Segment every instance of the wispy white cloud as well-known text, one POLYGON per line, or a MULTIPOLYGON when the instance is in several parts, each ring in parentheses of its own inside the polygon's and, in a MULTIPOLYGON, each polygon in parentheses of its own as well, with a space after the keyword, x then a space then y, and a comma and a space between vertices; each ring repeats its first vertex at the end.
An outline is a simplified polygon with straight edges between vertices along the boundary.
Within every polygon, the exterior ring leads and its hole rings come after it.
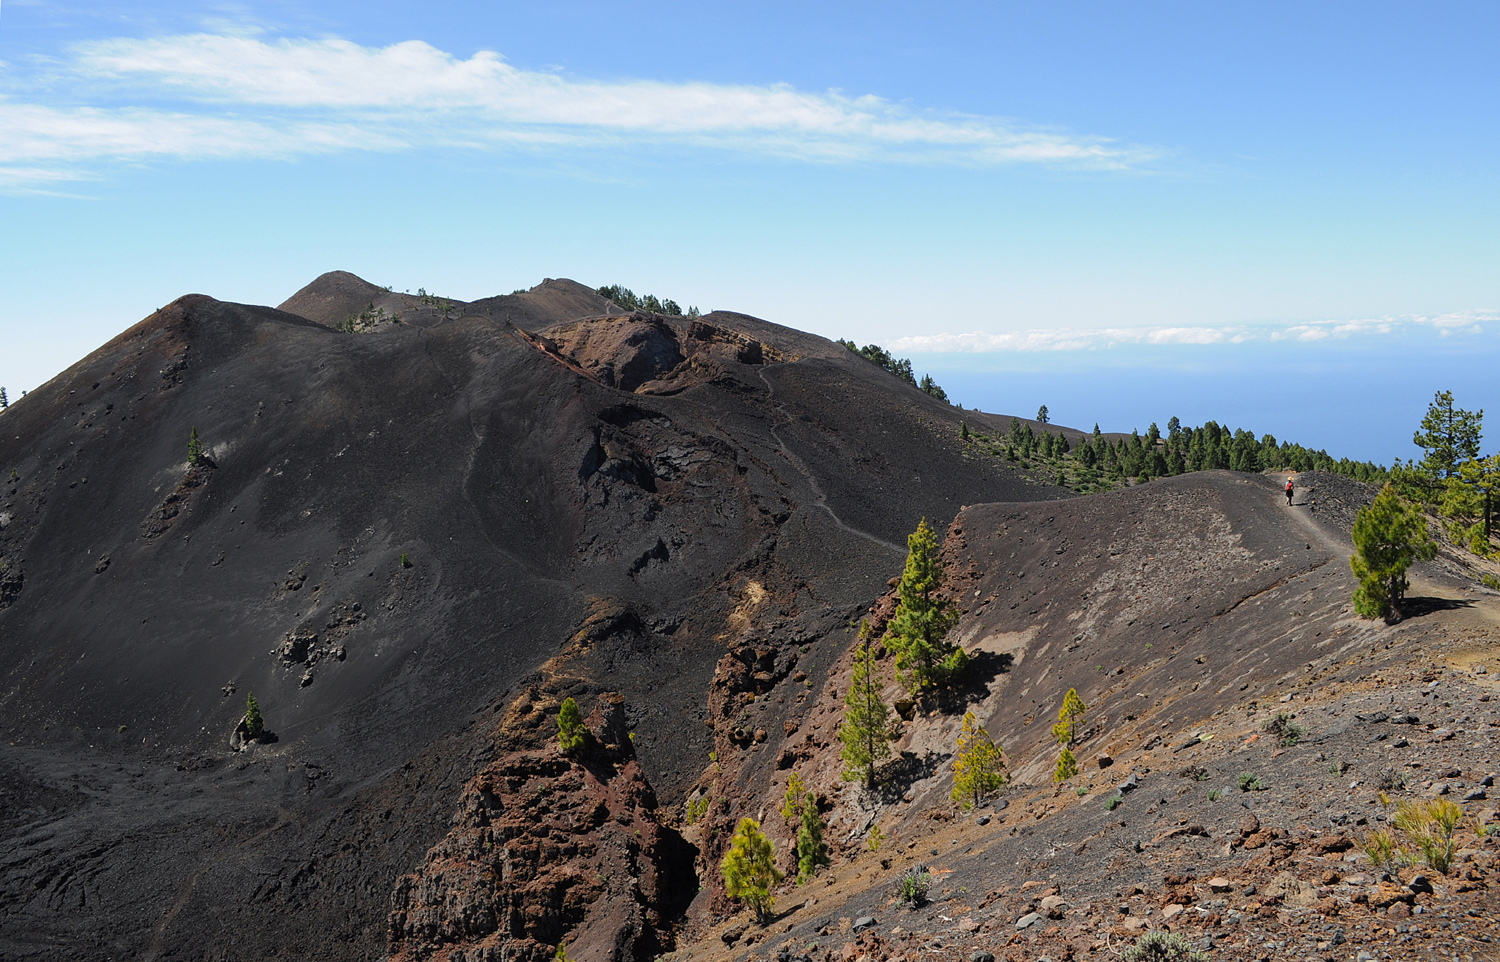
MULTIPOLYGON (((70 161, 103 156, 128 159, 167 155, 189 158, 233 156, 285 156, 293 153, 346 148, 368 136, 361 128, 348 124, 308 123, 277 125, 245 119, 205 117, 187 113, 138 108, 110 109, 86 107, 56 108, 0 101, 0 164, 11 170, 23 169, 9 165, 59 160, 70 161)), ((380 145, 387 149, 400 148, 401 142, 390 138, 380 145)))
POLYGON ((1314 342, 1363 336, 1384 335, 1429 328, 1446 337, 1456 333, 1482 334, 1484 324, 1500 321, 1500 311, 1473 310, 1439 315, 1404 315, 1365 319, 1321 321, 1288 325, 1247 325, 1211 327, 1059 328, 996 333, 981 331, 910 336, 894 339, 885 345, 889 350, 914 354, 1061 351, 1105 349, 1121 345, 1203 345, 1290 341, 1314 342))
POLYGON ((1158 152, 1112 140, 1017 124, 997 118, 920 110, 875 97, 804 91, 784 84, 752 85, 573 78, 515 67, 491 50, 463 60, 418 40, 373 48, 338 39, 264 39, 242 31, 237 35, 207 33, 149 39, 112 39, 83 43, 54 70, 54 85, 72 83, 101 103, 128 99, 135 107, 2 104, 0 164, 31 157, 74 160, 152 156, 267 156, 338 149, 393 150, 434 143, 485 149, 521 145, 567 146, 583 143, 676 143, 826 162, 858 160, 979 165, 1039 163, 1091 168, 1124 168, 1152 159, 1158 152))

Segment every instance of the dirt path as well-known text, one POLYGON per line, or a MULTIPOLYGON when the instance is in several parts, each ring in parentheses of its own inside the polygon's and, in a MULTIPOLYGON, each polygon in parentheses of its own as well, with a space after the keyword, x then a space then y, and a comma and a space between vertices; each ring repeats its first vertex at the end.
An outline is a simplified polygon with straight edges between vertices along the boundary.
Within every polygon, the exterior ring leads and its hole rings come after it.
MULTIPOLYGON (((1445 585, 1416 571, 1408 571, 1408 577, 1414 595, 1455 602, 1464 602, 1466 606, 1449 616, 1461 623, 1468 620, 1462 616, 1463 611, 1490 625, 1500 625, 1500 607, 1490 599, 1473 597, 1471 592, 1457 591, 1450 585, 1445 585)), ((1288 510, 1309 540, 1347 563, 1352 554, 1350 546, 1317 523, 1308 512, 1296 510, 1303 505, 1295 501, 1288 510)))
MULTIPOLYGON (((907 549, 850 526, 839 517, 827 502, 827 497, 816 478, 803 462, 789 447, 779 433, 774 421, 769 430, 778 443, 780 452, 788 461, 808 482, 817 498, 813 506, 826 512, 837 527, 846 532, 869 541, 904 557, 907 549)), ((785 412, 781 403, 775 400, 775 388, 762 369, 757 374, 768 389, 768 395, 776 411, 789 422, 790 418, 785 412)))

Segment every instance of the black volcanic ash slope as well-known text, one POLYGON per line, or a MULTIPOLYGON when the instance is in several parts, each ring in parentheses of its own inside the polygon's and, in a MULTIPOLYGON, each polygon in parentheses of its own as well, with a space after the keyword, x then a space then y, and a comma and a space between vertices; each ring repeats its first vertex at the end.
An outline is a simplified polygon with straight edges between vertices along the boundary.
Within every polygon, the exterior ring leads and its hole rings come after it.
POLYGON ((709 681, 727 645, 815 643, 873 600, 901 563, 905 535, 923 514, 942 522, 964 504, 1055 495, 960 454, 957 413, 827 341, 736 314, 693 320, 614 314, 583 286, 557 280, 520 295, 388 320, 359 335, 330 326, 373 298, 353 275, 325 275, 287 303, 308 316, 187 295, 146 319, 0 415, 0 732, 0 786, 4 787, 1 955, 16 957, 366 958, 382 954, 391 889, 443 832, 465 782, 500 750, 475 712, 505 703, 601 609, 619 612, 595 638, 580 693, 621 693, 643 770, 665 802, 673 804, 700 773, 715 734, 703 725, 709 681), (280 741, 238 756, 226 744, 251 690, 280 741), (189 469, 184 453, 196 426, 213 463, 189 469))

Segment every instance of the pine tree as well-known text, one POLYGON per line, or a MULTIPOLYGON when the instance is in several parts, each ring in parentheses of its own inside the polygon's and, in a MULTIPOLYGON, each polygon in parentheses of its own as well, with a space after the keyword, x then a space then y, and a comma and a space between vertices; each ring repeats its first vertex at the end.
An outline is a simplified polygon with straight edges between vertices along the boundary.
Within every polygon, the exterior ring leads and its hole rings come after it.
POLYGON ((839 733, 842 744, 841 756, 846 765, 842 776, 847 780, 863 778, 866 787, 873 788, 876 783, 876 764, 890 754, 890 710, 881 697, 881 676, 871 645, 871 631, 867 622, 862 621, 859 636, 859 648, 855 656, 851 683, 845 697, 845 710, 839 733))
POLYGON ((1419 465, 1423 473, 1434 480, 1445 480, 1454 476, 1463 461, 1478 458, 1482 429, 1483 410, 1471 412, 1455 408, 1451 391, 1442 391, 1436 393, 1427 413, 1413 439, 1413 443, 1427 452, 1419 465))
POLYGON ((1388 482, 1372 503, 1358 512, 1351 533, 1356 552, 1350 559, 1351 569, 1360 582, 1353 596, 1354 607, 1359 614, 1367 618, 1399 616, 1401 602, 1408 584, 1404 572, 1413 561, 1431 559, 1436 553, 1437 547, 1427 534, 1425 518, 1416 507, 1404 501, 1388 482))
POLYGON ((1047 406, 1043 403, 1039 408, 1036 418, 1037 421, 1044 424, 1049 422, 1049 412, 1047 406))
POLYGON ((808 793, 808 787, 798 772, 793 771, 788 782, 780 812, 789 828, 800 822, 803 797, 808 793))
POLYGON ((1083 724, 1087 708, 1075 689, 1070 687, 1059 710, 1058 719, 1052 730, 1059 743, 1067 747, 1075 745, 1083 724))
POLYGON ((558 714, 559 735, 558 740, 559 747, 563 754, 572 755, 583 747, 588 734, 579 708, 575 700, 570 696, 563 701, 558 714))
POLYGON ((746 902, 754 911, 759 921, 765 925, 769 920, 769 911, 774 902, 770 889, 783 877, 775 867, 773 846, 754 819, 746 817, 741 819, 732 838, 730 847, 721 863, 720 868, 728 896, 746 902))
POLYGON ((797 832, 796 847, 798 866, 798 884, 802 883, 811 877, 819 866, 830 864, 828 849, 823 839, 825 824, 814 795, 808 791, 803 800, 800 825, 797 832))
POLYGON ((954 784, 951 794, 952 799, 967 808, 980 804, 988 794, 997 790, 1007 782, 1002 749, 994 743, 986 730, 978 724, 972 711, 965 714, 961 731, 957 739, 954 763, 954 784))
POLYGON ((8 409, 9 403, 8 398, 4 387, 0 385, 0 410, 8 409))
POLYGON ((966 423, 967 422, 961 421, 961 430, 960 435, 962 440, 966 441, 966 442, 970 440, 970 433, 966 423))
POLYGON ((259 738, 264 732, 264 720, 257 701, 252 692, 247 694, 246 711, 244 717, 247 733, 247 738, 252 739, 259 738))
POLYGON ((203 453, 198 433, 196 427, 192 427, 190 431, 187 460, 190 466, 199 464, 203 457, 203 453))
POLYGON ((947 640, 947 635, 960 616, 950 602, 934 596, 944 581, 935 534, 924 518, 908 540, 909 553, 898 590, 899 604, 888 628, 887 645, 895 651, 898 677, 914 695, 961 672, 967 666, 967 656, 963 649, 947 640))
POLYGON ((1075 756, 1070 747, 1064 747, 1060 753, 1059 760, 1054 775, 1054 781, 1060 783, 1068 780, 1078 774, 1078 764, 1075 756))
POLYGON ((1492 534, 1493 497, 1500 491, 1500 453, 1482 459, 1474 458, 1464 462, 1459 469, 1458 481, 1475 494, 1476 501, 1482 500, 1481 521, 1471 535, 1470 549, 1476 554, 1486 556, 1490 553, 1489 544, 1492 534))

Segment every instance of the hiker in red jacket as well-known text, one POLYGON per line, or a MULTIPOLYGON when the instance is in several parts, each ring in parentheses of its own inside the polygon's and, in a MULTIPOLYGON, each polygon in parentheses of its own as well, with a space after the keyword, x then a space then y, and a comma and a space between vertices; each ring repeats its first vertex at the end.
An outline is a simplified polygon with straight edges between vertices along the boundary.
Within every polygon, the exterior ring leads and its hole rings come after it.
POLYGON ((1288 506, 1292 505, 1294 490, 1294 483, 1291 477, 1288 477, 1285 489, 1285 492, 1288 506))

